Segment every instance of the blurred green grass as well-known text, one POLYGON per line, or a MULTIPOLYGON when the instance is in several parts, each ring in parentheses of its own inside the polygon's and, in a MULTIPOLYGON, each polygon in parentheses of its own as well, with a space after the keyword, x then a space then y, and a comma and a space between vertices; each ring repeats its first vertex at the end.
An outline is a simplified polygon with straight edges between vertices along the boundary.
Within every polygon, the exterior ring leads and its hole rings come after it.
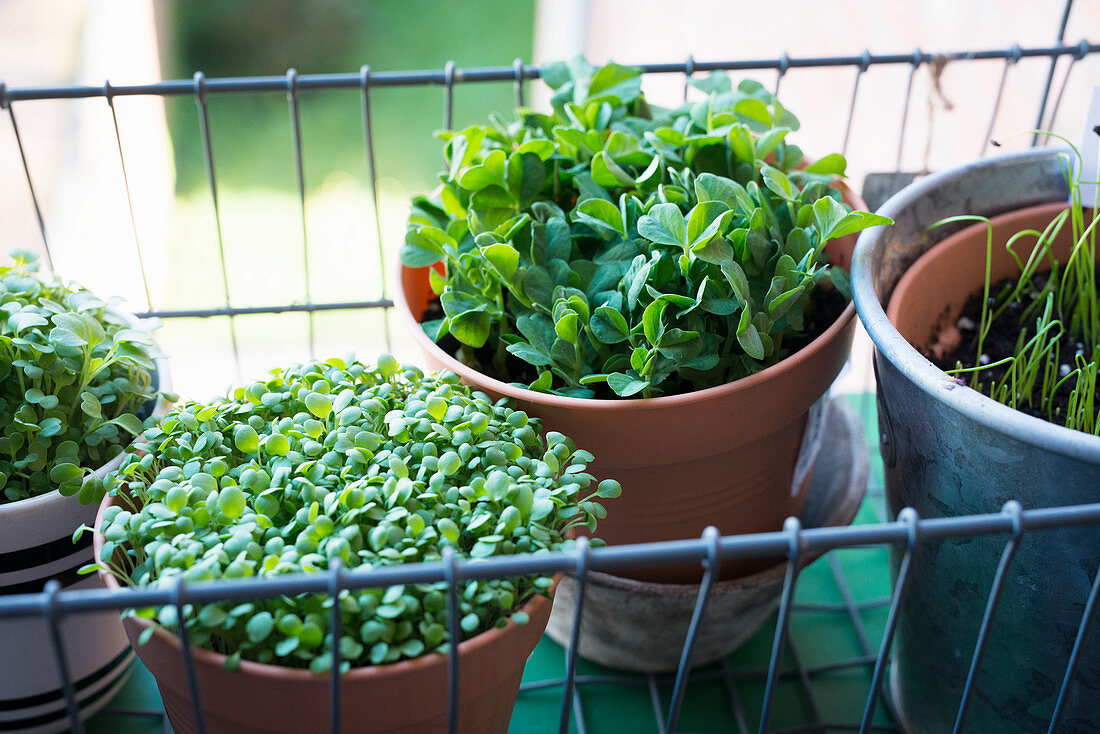
MULTIPOLYGON (((441 3, 424 0, 178 0, 160 7, 159 27, 164 78, 189 78, 198 70, 208 77, 281 76, 292 66, 301 74, 356 72, 366 63, 375 71, 439 69, 450 59, 460 67, 507 66, 517 57, 532 60, 534 1, 441 3)), ((361 97, 358 88, 299 92, 309 254, 308 296, 314 303, 379 299, 397 261, 410 197, 434 188, 443 150, 433 133, 443 126, 443 87, 375 88, 370 94, 382 240, 378 243, 365 152, 361 97)), ((287 94, 279 92, 208 95, 208 104, 230 299, 234 306, 270 306, 307 301, 305 255, 287 94)), ((175 199, 166 246, 169 277, 159 303, 164 308, 210 308, 226 304, 197 106, 190 96, 164 98, 175 173, 175 199)), ((174 358, 177 391, 188 397, 208 397, 243 379, 253 379, 273 367, 308 358, 309 317, 282 315, 235 318, 241 357, 239 371, 232 354, 228 319, 169 319, 159 334, 163 348, 174 358)), ((368 360, 387 347, 386 316, 377 311, 329 311, 314 318, 317 357, 352 352, 368 360)), ((453 108, 455 127, 473 124, 495 111, 510 117, 516 96, 512 82, 456 84, 453 108)), ((390 349, 403 359, 416 361, 415 352, 399 328, 389 328, 390 349)))
MULTIPOLYGON (((311 0, 179 0, 168 7, 165 21, 164 74, 173 78, 187 78, 200 69, 208 78, 223 76, 281 75, 292 66, 301 74, 356 72, 366 63, 375 71, 438 69, 451 59, 460 67, 508 65, 518 56, 529 62, 533 51, 534 0, 503 3, 485 0, 445 3, 422 0, 311 0)), ((218 184, 233 188, 296 191, 288 103, 284 93, 211 95, 209 107, 218 184)), ((441 86, 402 89, 382 88, 370 92, 379 176, 396 177, 412 190, 430 187, 441 161, 441 147, 432 135, 444 121, 441 86)), ((366 177, 360 96, 357 89, 301 92, 303 152, 307 190, 317 189, 332 172, 346 172, 365 185, 366 177)), ((190 97, 167 99, 168 122, 173 143, 177 193, 204 189, 207 184, 196 106, 190 97)), ((515 94, 510 83, 457 84, 453 106, 456 127, 483 119, 489 111, 512 112, 515 94)))

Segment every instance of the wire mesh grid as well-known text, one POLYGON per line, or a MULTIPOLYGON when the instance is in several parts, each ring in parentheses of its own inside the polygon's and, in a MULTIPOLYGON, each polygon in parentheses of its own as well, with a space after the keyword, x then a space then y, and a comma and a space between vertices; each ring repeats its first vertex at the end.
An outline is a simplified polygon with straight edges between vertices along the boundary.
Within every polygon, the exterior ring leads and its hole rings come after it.
MULTIPOLYGON (((711 531, 699 539, 593 549, 582 543, 577 550, 467 562, 447 554, 442 562, 384 568, 343 570, 338 567, 306 576, 184 585, 181 580, 173 588, 63 591, 55 580, 41 593, 0 597, 0 620, 39 615, 47 621, 74 731, 84 731, 76 712, 74 686, 57 629, 62 618, 89 612, 151 606, 174 605, 182 616, 184 605, 246 600, 304 593, 333 594, 340 590, 447 581, 451 606, 457 604, 457 581, 474 578, 499 578, 536 573, 614 571, 629 566, 691 560, 703 563, 705 571, 679 669, 670 676, 580 672, 573 651, 578 648, 578 624, 555 674, 526 681, 520 692, 519 707, 548 690, 553 691, 560 716, 557 731, 597 731, 588 712, 608 688, 625 687, 639 690, 649 701, 649 717, 654 731, 771 731, 775 732, 894 731, 894 725, 881 716, 882 687, 899 608, 905 597, 913 550, 920 544, 947 538, 1005 536, 1003 552, 987 593, 986 610, 971 656, 971 679, 980 668, 984 646, 1015 549, 1026 535, 1053 529, 1100 525, 1100 504, 1025 510, 1011 500, 999 514, 923 519, 907 509, 893 522, 885 522, 881 478, 872 478, 866 518, 872 521, 847 527, 805 528, 790 520, 781 532, 721 537, 711 531), (788 557, 777 621, 761 632, 771 650, 765 667, 741 666, 736 655, 717 665, 692 671, 690 661, 700 619, 705 613, 717 561, 729 559, 778 556, 788 557), (807 617, 838 617, 858 641, 858 654, 810 664, 790 632, 807 617), (842 555, 877 548, 892 547, 899 557, 897 578, 892 594, 856 600, 842 555), (816 683, 839 670, 859 673, 864 704, 847 719, 831 719, 816 683), (842 601, 835 603, 796 598, 801 556, 827 549, 815 570, 832 579, 842 601), (724 690, 726 711, 702 708, 695 712, 693 724, 680 726, 687 691, 707 687, 724 690), (803 722, 771 727, 780 695, 802 708, 793 718, 803 722), (729 716, 734 724, 715 729, 706 721, 729 716), (760 700, 747 700, 746 688, 764 688, 760 700), (868 612, 880 618, 875 624, 868 621, 868 612)), ((1062 703, 1075 672, 1077 654, 1089 634, 1100 577, 1095 576, 1063 681, 1051 728, 1055 730, 1062 703)), ((201 694, 184 631, 181 636, 184 665, 198 730, 203 732, 201 694)), ((458 731, 456 690, 462 674, 458 656, 449 657, 448 693, 451 731, 458 731)), ((340 732, 340 676, 331 676, 330 732, 340 732)), ((156 709, 110 708, 103 715, 159 718, 167 731, 167 719, 156 709)), ((959 716, 963 722, 971 693, 969 684, 962 694, 959 716)), ((455 635, 458 615, 451 614, 448 621, 455 635)))
MULTIPOLYGON (((517 105, 525 104, 525 82, 539 77, 539 68, 517 59, 511 67, 459 68, 449 61, 442 70, 374 72, 366 65, 356 74, 300 74, 292 68, 283 76, 209 79, 197 71, 192 79, 129 85, 76 86, 61 88, 10 88, 0 81, 0 108, 6 108, 48 264, 53 264, 46 214, 34 180, 15 111, 21 102, 102 98, 109 109, 114 137, 110 144, 117 149, 133 240, 133 254, 138 263, 146 304, 137 316, 170 319, 223 317, 233 330, 233 358, 239 370, 239 349, 233 318, 261 314, 302 313, 312 315, 318 312, 390 308, 393 304, 385 287, 372 297, 351 301, 315 301, 309 267, 315 262, 307 224, 306 185, 301 115, 301 94, 306 91, 351 90, 360 96, 364 166, 372 195, 376 263, 380 272, 386 272, 385 249, 382 237, 379 186, 371 96, 374 89, 442 86, 442 127, 452 128, 455 87, 462 84, 511 83, 517 105), (302 301, 236 306, 231 296, 217 163, 210 122, 209 97, 242 93, 281 93, 287 96, 294 172, 300 218, 302 301), (215 307, 157 308, 145 265, 115 101, 136 96, 193 97, 197 107, 196 118, 217 239, 218 268, 210 286, 222 290, 222 305, 215 307)), ((996 123, 1010 69, 1024 59, 1049 61, 1049 72, 1037 104, 1036 127, 1053 125, 1076 63, 1100 50, 1100 46, 1083 40, 1076 44, 1059 43, 1046 47, 991 49, 932 53, 917 49, 909 53, 875 54, 865 51, 857 55, 826 57, 791 57, 750 60, 702 61, 689 57, 683 62, 636 65, 646 74, 681 74, 685 77, 684 97, 688 94, 687 78, 710 71, 774 71, 776 92, 792 70, 850 66, 856 70, 846 111, 841 152, 847 151, 863 76, 874 67, 908 66, 910 71, 898 126, 896 171, 900 168, 906 142, 914 77, 921 67, 1002 59, 1004 66, 989 121, 990 132, 996 123), (1062 58, 1069 58, 1060 80, 1055 80, 1056 63, 1062 58)), ((309 327, 309 354, 314 352, 314 331, 309 327)), ((1060 39, 1070 6, 1067 2, 1060 39)), ((989 140, 983 137, 983 154, 989 140)), ((390 346, 388 326, 385 345, 390 346)), ((1036 136, 1033 143, 1046 142, 1036 136)))
MULTIPOLYGON (((442 563, 383 569, 332 570, 307 577, 178 586, 172 590, 68 591, 52 580, 42 593, 0 596, 0 619, 39 616, 47 621, 73 732, 84 731, 58 628, 61 619, 95 611, 154 605, 183 605, 301 593, 327 593, 404 583, 447 581, 451 608, 457 603, 457 580, 535 573, 573 573, 583 580, 586 572, 688 560, 702 563, 705 571, 678 670, 671 675, 624 675, 592 668, 577 658, 579 624, 564 651, 544 642, 535 654, 553 662, 524 680, 519 703, 554 710, 557 731, 599 731, 592 715, 608 688, 632 689, 648 700, 645 726, 660 732, 695 731, 697 716, 686 722, 684 703, 690 691, 717 690, 732 723, 720 725, 740 731, 893 731, 889 698, 881 696, 899 607, 906 593, 913 548, 929 539, 1005 535, 1004 551, 991 585, 957 719, 963 722, 1007 570, 1023 533, 1100 523, 1100 504, 1026 511, 1010 501, 1002 514, 921 520, 909 511, 888 522, 880 472, 873 472, 862 524, 841 528, 803 528, 794 519, 780 532, 722 538, 711 532, 699 539, 592 550, 581 544, 577 551, 467 563, 450 556, 442 563), (691 670, 691 659, 700 620, 704 617, 719 560, 778 556, 788 557, 777 620, 752 643, 763 650, 763 666, 731 658, 715 666, 691 670), (805 618, 838 620, 856 640, 855 652, 824 661, 808 660, 801 640, 792 633, 805 618), (853 592, 844 555, 889 549, 896 554, 894 585, 882 578, 882 592, 865 599, 853 592), (838 671, 855 671, 865 692, 856 715, 841 721, 823 699, 818 681, 838 671), (799 581, 811 574, 833 582, 837 601, 798 597, 799 581), (786 695, 800 711, 792 718, 803 723, 776 723, 777 700, 786 695), (815 566, 800 572, 800 558, 813 551, 829 551, 815 566)), ((314 352, 313 314, 323 311, 389 308, 393 304, 385 288, 358 301, 316 301, 310 290, 310 239, 308 235, 300 98, 304 90, 344 89, 360 95, 364 161, 373 201, 378 269, 385 271, 370 93, 379 87, 442 86, 442 123, 451 127, 455 85, 470 83, 512 84, 517 104, 525 103, 525 82, 538 77, 540 70, 517 59, 511 67, 458 69, 453 62, 432 71, 375 72, 365 65, 358 73, 308 75, 289 70, 285 76, 208 79, 199 71, 193 79, 140 85, 50 88, 9 88, 0 83, 0 107, 7 110, 48 263, 52 266, 47 221, 18 125, 16 107, 30 101, 103 97, 110 110, 133 233, 134 254, 141 268, 147 308, 140 315, 166 319, 223 318, 230 324, 234 364, 241 369, 236 319, 245 315, 299 312, 309 315, 309 351, 314 352), (208 99, 213 95, 236 92, 281 93, 287 96, 301 226, 301 264, 305 301, 240 307, 231 295, 208 99), (212 279, 223 293, 221 306, 157 309, 144 266, 115 99, 141 95, 194 97, 220 261, 212 279)), ((713 70, 773 70, 777 88, 792 70, 836 66, 855 68, 842 149, 847 149, 862 76, 877 65, 909 65, 908 83, 899 122, 897 169, 901 166, 914 76, 921 67, 948 61, 1001 60, 1005 63, 988 127, 992 131, 1011 67, 1025 59, 1049 62, 1049 73, 1037 103, 1037 128, 1054 120, 1076 62, 1100 51, 1100 45, 1062 43, 1070 6, 1067 2, 1056 44, 1048 47, 975 50, 946 53, 861 54, 839 57, 803 57, 705 62, 688 57, 684 62, 641 65, 646 74, 696 74, 713 70), (1060 80, 1055 79, 1056 62, 1071 59, 1060 80)), ((1100 578, 1094 579, 1051 723, 1056 728, 1081 645, 1087 637, 1100 578)), ((456 687, 462 674, 458 656, 451 656, 447 690, 450 731, 458 731, 456 687)), ((201 700, 184 631, 183 659, 199 732, 203 731, 201 700)), ((331 676, 330 731, 340 731, 341 678, 331 676)), ((161 711, 116 707, 105 713, 125 717, 159 717, 166 732, 169 724, 161 711)), ((873 396, 863 395, 858 404, 866 426, 873 426, 873 396)), ((450 634, 457 639, 457 614, 450 614, 450 634)), ((579 616, 586 587, 580 583, 576 608, 579 616)), ((868 451, 878 452, 874 438, 868 451)))

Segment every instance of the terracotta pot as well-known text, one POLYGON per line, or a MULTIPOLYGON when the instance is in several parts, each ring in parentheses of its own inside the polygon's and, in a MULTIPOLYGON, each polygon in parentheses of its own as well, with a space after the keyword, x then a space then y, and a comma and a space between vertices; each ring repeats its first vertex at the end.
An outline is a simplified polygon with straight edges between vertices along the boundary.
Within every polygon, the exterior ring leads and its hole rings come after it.
MULTIPOLYGON (((955 323, 967 302, 972 296, 981 294, 985 277, 987 226, 979 222, 946 238, 916 260, 899 280, 889 301, 887 315, 899 333, 920 350, 928 351, 934 348, 952 349, 959 341, 955 323)), ((1067 208, 1066 203, 1056 202, 1018 210, 992 219, 993 246, 990 271, 992 284, 1019 274, 1019 265, 1003 245, 1018 231, 1033 229, 1042 232, 1058 214, 1067 208)), ((1054 241, 1053 252, 1058 261, 1065 264, 1074 244, 1068 220, 1054 241)), ((1036 243, 1035 238, 1022 238, 1014 249, 1024 262, 1036 243)), ((1049 272, 1049 263, 1043 260, 1038 272, 1049 272)))
MULTIPOLYGON (((802 515, 812 454, 806 455, 800 481, 792 483, 811 406, 824 395, 846 361, 854 328, 854 309, 851 303, 827 330, 803 349, 761 372, 726 385, 683 394, 644 399, 578 399, 536 392, 488 377, 457 361, 429 339, 418 324, 434 295, 428 283, 428 268, 401 267, 395 306, 398 314, 420 347, 426 365, 433 369, 445 368, 495 398, 512 397, 520 409, 543 420, 545 429, 562 432, 595 456, 588 469, 597 479, 614 478, 621 483, 624 495, 608 504, 608 517, 600 521, 598 536, 611 545, 698 537, 706 526, 714 524, 723 535, 779 530, 788 516, 802 515)), ((644 567, 622 574, 627 577, 661 583, 692 583, 702 577, 698 565, 644 567)), ((829 243, 830 261, 848 268, 855 236, 829 243)), ((768 567, 768 561, 726 563, 722 578, 731 578, 768 567)), ((846 202, 855 209, 863 204, 847 187, 841 187, 846 202)))
MULTIPOLYGON (((207 734, 295 734, 328 730, 330 718, 330 678, 300 669, 243 661, 239 672, 224 669, 225 655, 191 647, 207 734)), ((349 734, 426 734, 448 732, 447 709, 448 658, 440 653, 391 664, 354 668, 341 678, 341 731, 349 734)), ((521 608, 531 619, 522 625, 509 621, 505 628, 489 630, 459 644, 460 668, 458 731, 465 734, 503 734, 508 728, 525 664, 545 629, 551 610, 551 598, 538 595, 521 608)), ((129 616, 122 623, 136 654, 155 677, 167 715, 176 734, 193 734, 196 730, 179 637, 159 627, 145 644, 138 644, 139 637, 153 622, 129 616)), ((97 558, 105 541, 98 531, 104 510, 113 500, 108 497, 101 506, 94 543, 97 558)), ((120 589, 117 579, 101 570, 98 574, 108 589, 120 589)))
MULTIPOLYGON (((699 585, 649 583, 593 571, 588 572, 578 654, 589 660, 612 668, 651 673, 677 670, 699 592, 699 585)), ((853 408, 842 398, 830 400, 824 420, 831 450, 823 453, 815 464, 804 514, 804 528, 850 525, 860 507, 866 491, 869 462, 862 426, 853 408)), ((697 635, 692 660, 692 667, 716 662, 736 650, 772 618, 779 604, 788 562, 783 561, 764 571, 714 584, 697 635)), ((558 587, 547 634, 565 647, 570 641, 577 588, 576 576, 565 575, 558 587)), ((821 550, 800 555, 802 569, 821 556, 821 550)))
MULTIPOLYGON (((92 543, 88 533, 74 545, 73 532, 83 524, 94 524, 96 505, 82 505, 76 497, 64 497, 56 490, 27 499, 0 504, 0 595, 41 592, 47 580, 55 579, 67 590, 103 588, 96 576, 77 576, 77 570, 92 561, 92 543)), ((41 616, 0 621, 0 730, 36 734, 70 731, 71 725, 61 689, 61 678, 53 655, 49 653, 53 645, 46 621, 41 616)), ((60 633, 82 721, 104 707, 128 680, 133 656, 116 613, 109 611, 67 616, 60 621, 60 633)), ((172 390, 166 359, 157 359, 154 382, 159 392, 172 390)), ((93 472, 101 478, 121 464, 122 454, 93 472)), ((162 398, 148 408, 156 415, 163 415, 168 405, 162 398)), ((115 311, 118 316, 138 326, 135 318, 115 311)))

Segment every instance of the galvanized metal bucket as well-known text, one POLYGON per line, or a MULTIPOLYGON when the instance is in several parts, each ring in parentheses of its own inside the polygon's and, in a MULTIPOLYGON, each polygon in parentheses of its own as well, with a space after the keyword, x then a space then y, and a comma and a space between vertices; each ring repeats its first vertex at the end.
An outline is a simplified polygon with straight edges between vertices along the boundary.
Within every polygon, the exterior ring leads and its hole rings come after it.
MULTIPOLYGON (((888 320, 883 308, 901 274, 918 256, 960 227, 926 228, 942 218, 963 213, 990 216, 1030 205, 1068 198, 1056 150, 1046 149, 990 159, 930 176, 894 195, 878 212, 895 219, 895 225, 862 233, 854 255, 852 281, 857 312, 874 343, 881 445, 891 512, 910 505, 924 518, 996 511, 1012 498, 1029 508, 1096 502, 1100 496, 1100 440, 1015 411, 956 383, 909 345, 888 320)), ((1055 709, 1100 555, 1100 534, 1093 528, 1024 533, 1008 572, 962 722, 967 732, 1045 731, 1055 709)), ((915 732, 952 731, 960 721, 959 711, 992 581, 1005 545, 1004 537, 919 544, 912 560, 909 585, 900 613, 891 690, 905 729, 915 732)), ((1100 641, 1086 641, 1061 712, 1062 731, 1100 731, 1100 641)))

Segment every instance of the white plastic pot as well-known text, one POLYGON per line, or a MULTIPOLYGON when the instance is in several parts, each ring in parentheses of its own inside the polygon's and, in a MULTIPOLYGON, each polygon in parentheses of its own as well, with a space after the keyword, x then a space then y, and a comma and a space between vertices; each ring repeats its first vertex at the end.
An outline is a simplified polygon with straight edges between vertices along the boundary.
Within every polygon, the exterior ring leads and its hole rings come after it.
MULTIPOLYGON (((43 495, 0 505, 0 596, 40 592, 48 580, 56 579, 64 590, 103 588, 96 574, 79 576, 76 571, 93 560, 92 533, 87 531, 78 543, 73 544, 73 532, 83 524, 94 526, 98 505, 81 505, 76 497, 63 497, 55 490, 43 495)), ((0 620, 0 731, 14 731, 26 734, 51 734, 70 730, 71 726, 47 618, 43 616, 0 620)), ((133 655, 116 611, 62 617, 58 627, 82 721, 97 712, 111 700, 128 678, 133 655)), ((160 393, 171 389, 167 361, 157 358, 153 382, 160 393)), ((93 472, 101 478, 122 463, 122 454, 93 472)), ((152 413, 161 417, 167 410, 166 400, 158 397, 152 413)), ((114 312, 136 327, 139 323, 133 317, 114 312)))

